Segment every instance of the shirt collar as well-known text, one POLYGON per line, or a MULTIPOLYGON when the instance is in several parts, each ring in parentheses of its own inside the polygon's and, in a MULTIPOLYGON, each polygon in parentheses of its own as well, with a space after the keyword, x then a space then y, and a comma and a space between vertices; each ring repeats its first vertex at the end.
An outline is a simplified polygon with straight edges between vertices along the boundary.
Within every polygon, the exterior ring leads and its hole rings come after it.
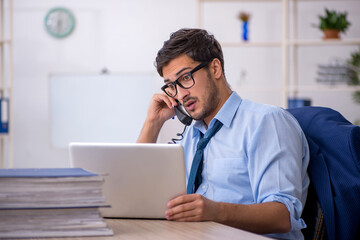
MULTIPOLYGON (((216 119, 223 123, 223 125, 229 128, 234 118, 240 104, 241 104, 242 100, 240 96, 235 92, 233 91, 232 93, 220 110, 216 115, 211 121, 209 125, 210 129, 214 123, 215 119, 216 119)), ((197 131, 194 135, 195 138, 199 133, 200 130, 203 134, 206 132, 206 128, 205 123, 201 120, 199 120, 195 122, 194 127, 197 131)))

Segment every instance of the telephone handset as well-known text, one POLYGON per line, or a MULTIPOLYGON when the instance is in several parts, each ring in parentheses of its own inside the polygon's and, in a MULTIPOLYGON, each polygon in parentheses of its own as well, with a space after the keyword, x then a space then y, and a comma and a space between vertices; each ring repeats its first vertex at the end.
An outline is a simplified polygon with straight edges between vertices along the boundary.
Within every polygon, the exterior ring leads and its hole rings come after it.
POLYGON ((185 125, 187 126, 191 125, 192 120, 193 120, 185 111, 179 102, 179 101, 176 100, 178 104, 178 105, 174 107, 176 114, 180 122, 181 122, 185 125))
MULTIPOLYGON (((175 112, 179 121, 185 125, 182 133, 178 133, 177 136, 181 138, 172 138, 172 143, 176 144, 177 142, 182 140, 183 139, 183 135, 187 127, 187 126, 191 125, 192 120, 193 120, 186 112, 182 105, 176 100, 178 104, 178 105, 174 107, 175 112)), ((169 143, 171 143, 170 141, 169 143)))

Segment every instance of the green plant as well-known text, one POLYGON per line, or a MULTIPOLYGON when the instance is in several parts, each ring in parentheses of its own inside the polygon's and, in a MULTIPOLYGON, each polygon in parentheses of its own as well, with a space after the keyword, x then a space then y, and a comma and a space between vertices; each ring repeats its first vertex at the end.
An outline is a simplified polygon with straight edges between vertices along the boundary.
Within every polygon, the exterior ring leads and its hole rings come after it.
POLYGON ((358 51, 351 53, 351 57, 347 62, 347 64, 349 64, 351 68, 351 73, 349 76, 350 78, 349 85, 360 85, 359 75, 360 71, 360 48, 358 51))
POLYGON ((318 16, 320 21, 320 25, 315 26, 322 30, 327 29, 332 29, 337 30, 344 33, 351 24, 347 19, 347 12, 342 13, 340 12, 336 12, 335 10, 331 11, 326 8, 325 9, 325 16, 318 16))
MULTIPOLYGON (((349 79, 351 80, 347 83, 350 85, 360 85, 360 60, 360 49, 355 52, 351 53, 351 57, 347 62, 348 65, 350 70, 349 79)), ((352 97, 355 103, 356 103, 360 104, 360 91, 358 90, 354 92, 353 91, 352 97)), ((360 126, 360 119, 358 119, 353 123, 356 125, 360 126)))
MULTIPOLYGON (((347 62, 349 65, 351 69, 351 74, 349 75, 350 81, 349 80, 349 85, 360 85, 359 75, 360 73, 360 47, 357 51, 352 53, 351 56, 351 57, 347 62)), ((355 102, 360 104, 360 91, 355 91, 353 94, 353 99, 355 102)))
POLYGON ((360 91, 356 91, 353 93, 353 97, 354 101, 360 104, 360 91))
POLYGON ((250 14, 245 12, 240 12, 238 15, 238 19, 242 21, 243 22, 245 22, 249 20, 250 16, 250 14))

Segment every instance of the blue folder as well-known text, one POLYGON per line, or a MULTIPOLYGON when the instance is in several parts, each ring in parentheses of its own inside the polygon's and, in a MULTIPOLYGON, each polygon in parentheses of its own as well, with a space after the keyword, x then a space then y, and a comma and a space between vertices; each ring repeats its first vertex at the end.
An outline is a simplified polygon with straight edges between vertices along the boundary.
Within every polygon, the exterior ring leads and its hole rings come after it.
POLYGON ((9 131, 9 99, 5 98, 0 98, 0 133, 8 133, 9 131))

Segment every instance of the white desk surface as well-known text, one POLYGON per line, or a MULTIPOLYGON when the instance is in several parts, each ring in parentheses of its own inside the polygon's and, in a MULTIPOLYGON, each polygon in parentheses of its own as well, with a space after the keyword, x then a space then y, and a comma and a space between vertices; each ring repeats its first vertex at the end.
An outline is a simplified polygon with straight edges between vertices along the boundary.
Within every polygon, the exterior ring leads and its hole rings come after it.
MULTIPOLYGON (((106 219, 107 224, 114 232, 114 236, 98 237, 85 237, 63 238, 49 238, 49 240, 66 240, 70 239, 77 240, 120 240, 124 239, 129 240, 135 240, 154 239, 158 240, 167 239, 175 240, 184 239, 188 240, 195 239, 197 240, 202 239, 210 240, 240 239, 249 240, 266 239, 270 239, 265 237, 227 226, 213 222, 176 222, 164 220, 148 220, 126 219, 106 219)), ((39 238, 40 240, 44 240, 44 238, 39 238)))

